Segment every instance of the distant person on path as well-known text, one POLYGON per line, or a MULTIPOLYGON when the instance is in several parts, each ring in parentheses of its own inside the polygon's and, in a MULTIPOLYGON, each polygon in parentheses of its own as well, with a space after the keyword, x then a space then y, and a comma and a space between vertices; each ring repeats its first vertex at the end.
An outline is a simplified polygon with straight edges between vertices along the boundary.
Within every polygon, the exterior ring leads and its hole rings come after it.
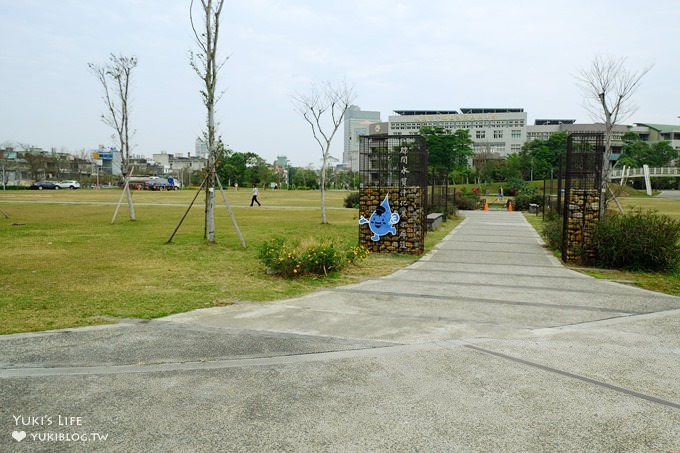
POLYGON ((503 188, 502 186, 498 188, 498 198, 499 200, 503 200, 503 188))
POLYGON ((252 208, 253 204, 253 203, 257 203, 259 207, 261 205, 257 198, 259 193, 258 189, 256 185, 257 184, 253 184, 253 188, 251 192, 252 197, 250 205, 252 208))

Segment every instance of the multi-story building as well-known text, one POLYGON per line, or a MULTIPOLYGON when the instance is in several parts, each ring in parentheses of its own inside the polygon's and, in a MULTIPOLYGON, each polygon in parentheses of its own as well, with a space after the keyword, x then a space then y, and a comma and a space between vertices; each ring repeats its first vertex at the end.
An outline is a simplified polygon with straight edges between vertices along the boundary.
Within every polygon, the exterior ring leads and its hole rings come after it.
POLYGON ((17 150, 11 147, 0 149, 0 185, 7 185, 28 186, 32 181, 47 180, 76 179, 80 180, 92 173, 92 162, 87 159, 77 157, 68 153, 58 152, 54 149, 48 151, 35 147, 27 149, 17 150))
POLYGON ((114 147, 107 149, 101 144, 98 149, 91 153, 95 163, 103 173, 110 174, 116 176, 122 175, 122 153, 114 147))
POLYGON ((180 154, 169 154, 165 152, 153 153, 153 161, 157 164, 162 167, 164 174, 179 175, 184 172, 190 172, 204 169, 207 164, 206 158, 197 156, 191 156, 190 153, 187 158, 180 154))
POLYGON ((646 123, 636 123, 630 130, 639 134, 643 141, 654 143, 667 140, 674 149, 680 150, 680 125, 669 125, 646 123))
MULTIPOLYGON (((680 126, 642 123, 635 123, 635 126, 625 125, 615 125, 613 129, 612 144, 614 153, 619 153, 623 145, 622 139, 624 134, 628 132, 635 132, 645 141, 652 143, 656 143, 662 141, 669 141, 674 148, 680 150, 680 126)), ((574 120, 537 120, 534 125, 527 126, 527 141, 538 139, 546 140, 553 134, 557 132, 576 133, 605 133, 605 125, 601 123, 576 124, 574 120)))
POLYGON ((431 126, 451 130, 468 130, 473 143, 473 147, 476 154, 484 154, 491 158, 502 158, 511 153, 518 152, 526 140, 526 127, 527 115, 523 108, 461 108, 460 111, 418 110, 395 110, 396 115, 389 117, 389 135, 417 135, 422 126, 431 126))
POLYGON ((285 185, 287 187, 289 183, 289 174, 290 162, 286 155, 278 155, 273 163, 272 167, 272 171, 275 176, 276 174, 277 181, 274 183, 277 184, 279 189, 285 185))
POLYGON ((195 143, 195 148, 194 155, 200 158, 207 159, 208 157, 208 152, 207 145, 206 141, 199 137, 197 137, 195 143))
POLYGON ((536 119, 533 125, 527 125, 526 137, 528 142, 535 140, 548 140, 551 135, 555 133, 560 132, 563 125, 575 124, 575 120, 567 119, 536 119))
POLYGON ((359 171, 359 159, 360 141, 359 137, 370 133, 369 128, 371 124, 381 122, 381 117, 380 112, 374 111, 362 111, 357 105, 351 105, 345 113, 344 120, 344 137, 343 168, 353 171, 359 171))

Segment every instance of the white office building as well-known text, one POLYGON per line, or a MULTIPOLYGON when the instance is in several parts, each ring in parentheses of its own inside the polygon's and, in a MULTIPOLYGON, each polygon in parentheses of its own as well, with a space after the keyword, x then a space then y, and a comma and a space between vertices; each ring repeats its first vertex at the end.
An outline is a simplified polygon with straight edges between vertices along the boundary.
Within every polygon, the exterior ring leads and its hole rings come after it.
POLYGON ((396 115, 389 117, 389 135, 417 135, 422 126, 428 126, 439 127, 453 131, 461 129, 468 130, 474 145, 475 154, 484 154, 491 158, 503 158, 512 153, 519 152, 526 139, 526 131, 527 115, 523 108, 461 108, 460 111, 452 110, 448 111, 432 110, 395 110, 396 115))
POLYGON ((378 123, 381 121, 380 112, 374 111, 362 111, 359 106, 351 105, 345 113, 344 122, 344 147, 342 163, 344 168, 353 171, 359 171, 359 164, 360 136, 370 134, 369 128, 371 124, 378 123))

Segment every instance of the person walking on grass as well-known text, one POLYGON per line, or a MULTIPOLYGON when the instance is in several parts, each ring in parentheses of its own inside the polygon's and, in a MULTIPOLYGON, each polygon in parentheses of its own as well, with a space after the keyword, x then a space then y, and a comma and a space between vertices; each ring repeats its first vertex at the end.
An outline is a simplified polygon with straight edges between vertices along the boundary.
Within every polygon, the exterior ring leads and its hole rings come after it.
POLYGON ((261 204, 257 199, 259 192, 257 187, 256 184, 253 184, 251 193, 252 197, 250 205, 252 208, 253 204, 253 203, 257 203, 259 207, 261 204))

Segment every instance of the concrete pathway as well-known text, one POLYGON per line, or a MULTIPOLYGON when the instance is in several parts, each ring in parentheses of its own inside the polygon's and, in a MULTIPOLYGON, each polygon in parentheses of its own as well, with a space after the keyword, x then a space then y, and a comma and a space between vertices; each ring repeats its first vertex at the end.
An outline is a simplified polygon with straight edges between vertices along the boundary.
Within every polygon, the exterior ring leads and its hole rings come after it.
POLYGON ((565 268, 541 246, 539 238, 520 213, 474 211, 430 255, 388 277, 272 303, 247 303, 196 311, 147 322, 126 319, 117 325, 0 337, 0 451, 295 451, 680 451, 680 299, 584 276, 565 268))
POLYGON ((666 190, 659 193, 658 198, 663 198, 680 199, 680 190, 666 190))

